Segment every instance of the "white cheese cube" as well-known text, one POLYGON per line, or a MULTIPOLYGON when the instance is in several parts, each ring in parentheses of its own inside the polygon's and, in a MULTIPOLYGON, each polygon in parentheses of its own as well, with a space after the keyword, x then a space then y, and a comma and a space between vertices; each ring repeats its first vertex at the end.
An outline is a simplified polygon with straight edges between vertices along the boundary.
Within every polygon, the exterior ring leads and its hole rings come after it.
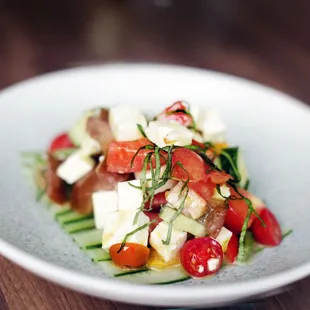
POLYGON ((162 241, 167 239, 169 224, 165 223, 166 222, 161 222, 152 232, 150 236, 150 244, 157 252, 161 256, 165 262, 168 262, 177 256, 180 250, 186 241, 187 239, 187 232, 179 231, 173 228, 172 231, 170 243, 166 246, 162 241))
POLYGON ((183 182, 179 182, 178 184, 171 189, 166 198, 167 202, 175 209, 179 209, 184 199, 185 199, 183 211, 181 212, 185 215, 194 219, 197 219, 206 213, 207 208, 207 204, 205 200, 201 197, 193 190, 189 189, 186 198, 185 198, 186 192, 185 188, 182 193, 181 191, 184 184, 183 182))
POLYGON ((121 210, 132 210, 132 213, 133 212, 137 211, 140 207, 143 201, 143 194, 141 189, 134 187, 135 186, 141 186, 140 180, 134 180, 130 181, 124 182, 119 182, 118 185, 117 189, 118 195, 118 209, 121 210))
MULTIPOLYGON (((113 244, 122 243, 124 239, 127 234, 144 225, 150 222, 150 218, 142 212, 139 214, 137 224, 133 225, 133 223, 136 213, 131 210, 122 210, 114 213, 107 224, 103 232, 102 239, 102 248, 108 251, 113 244)), ((148 242, 149 232, 149 227, 148 226, 138 231, 132 235, 128 238, 127 242, 137 243, 142 245, 147 246, 148 242)))
POLYGON ((219 233, 219 234, 215 240, 219 243, 221 244, 223 252, 224 254, 227 250, 227 247, 230 240, 232 236, 232 232, 227 229, 224 227, 222 227, 219 233))
POLYGON ((130 118, 134 118, 142 114, 138 107, 133 105, 124 104, 120 104, 118 105, 110 108, 109 113, 109 125, 113 130, 114 126, 121 122, 130 118))
POLYGON ((197 128, 203 132, 203 135, 204 141, 210 141, 216 143, 222 143, 226 141, 226 127, 219 115, 215 109, 208 109, 206 110, 201 110, 198 115, 197 113, 196 120, 194 116, 194 118, 196 122, 197 128))
POLYGON ((146 129, 145 128, 145 133, 148 139, 160 147, 164 147, 168 145, 175 145, 179 146, 190 145, 192 141, 193 137, 193 132, 175 121, 166 121, 168 122, 160 121, 151 121, 146 129))
POLYGON ((142 134, 141 133, 138 128, 137 124, 140 124, 144 129, 147 125, 147 122, 145 117, 141 114, 137 116, 132 118, 131 117, 126 119, 127 120, 122 120, 114 126, 114 128, 113 133, 116 140, 117 141, 131 141, 143 138, 142 134))
POLYGON ((215 190, 214 188, 214 196, 213 194, 212 198, 220 200, 223 200, 224 202, 225 198, 223 197, 229 197, 231 193, 230 194, 230 190, 229 187, 225 184, 221 186, 220 187, 221 196, 219 193, 216 188, 215 190))
POLYGON ((112 217, 110 216, 118 210, 118 201, 117 192, 115 191, 99 191, 92 194, 92 199, 94 214, 95 221, 95 225, 97 229, 104 229, 111 218, 112 217))
POLYGON ((137 107, 129 105, 117 105, 119 106, 112 107, 109 112, 109 123, 115 138, 118 141, 130 141, 139 139, 143 137, 138 129, 137 124, 140 124, 144 129, 147 125, 147 121, 144 115, 140 111, 137 107))
MULTIPOLYGON (((167 191, 168 190, 172 188, 178 182, 174 180, 168 180, 164 185, 159 188, 155 190, 155 194, 156 194, 167 191)), ((150 170, 147 170, 145 174, 146 179, 152 179, 152 174, 150 170)), ((162 165, 160 169, 160 176, 161 178, 164 173, 166 168, 166 165, 162 165)), ((141 179, 141 172, 136 172, 135 174, 135 178, 139 180, 141 179)), ((152 180, 148 181, 147 186, 150 187, 152 186, 152 180)))
POLYGON ((58 168, 56 174, 67 183, 71 185, 80 179, 92 170, 95 165, 95 161, 89 157, 85 157, 81 151, 79 150, 74 153, 67 158, 58 168))
POLYGON ((97 154, 101 152, 101 147, 98 141, 92 138, 88 135, 87 134, 82 142, 81 149, 81 151, 80 149, 82 155, 87 156, 89 156, 97 154))

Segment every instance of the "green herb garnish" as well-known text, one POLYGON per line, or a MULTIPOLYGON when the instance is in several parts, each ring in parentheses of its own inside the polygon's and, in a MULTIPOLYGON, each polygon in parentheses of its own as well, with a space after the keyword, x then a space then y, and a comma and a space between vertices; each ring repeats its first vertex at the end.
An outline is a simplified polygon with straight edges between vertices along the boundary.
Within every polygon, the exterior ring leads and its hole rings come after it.
POLYGON ((137 232, 144 229, 145 228, 149 226, 156 221, 154 220, 149 222, 143 225, 138 227, 132 231, 126 234, 123 240, 120 248, 117 252, 118 253, 123 249, 126 244, 127 240, 133 235, 137 232))
POLYGON ((294 230, 290 229, 289 230, 284 233, 283 232, 282 239, 284 239, 293 233, 293 231, 294 230))
MULTIPOLYGON (((241 256, 239 251, 238 256, 237 258, 239 262, 247 262, 251 257, 253 253, 254 249, 254 239, 252 234, 250 231, 246 231, 246 232, 244 235, 244 243, 242 243, 243 247, 242 255, 241 256)), ((240 248, 239 246, 239 250, 240 252, 240 248)), ((241 239, 241 236, 240 237, 241 239)))
POLYGON ((147 138, 147 137, 143 128, 142 125, 138 124, 137 125, 138 129, 143 137, 147 138))
POLYGON ((250 179, 247 179, 245 184, 244 187, 245 190, 248 190, 250 185, 250 179))

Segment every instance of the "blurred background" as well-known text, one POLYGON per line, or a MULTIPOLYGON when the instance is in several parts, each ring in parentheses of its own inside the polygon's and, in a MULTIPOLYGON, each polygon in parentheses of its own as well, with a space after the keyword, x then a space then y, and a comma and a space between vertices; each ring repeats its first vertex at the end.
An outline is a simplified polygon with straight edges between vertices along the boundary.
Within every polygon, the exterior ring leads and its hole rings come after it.
POLYGON ((55 0, 51 1, 29 0, 0 0, 0 89, 32 76, 55 70, 94 63, 103 63, 120 61, 143 62, 161 62, 188 65, 226 72, 261 82, 286 92, 305 101, 310 102, 310 90, 307 86, 310 72, 310 37, 308 32, 310 27, 310 2, 306 0, 261 1, 233 0, 197 0, 193 1, 177 0, 55 0))
MULTIPOLYGON (((310 74, 310 2, 306 0, 259 1, 237 0, 114 0, 101 1, 97 0, 0 0, 0 89, 33 76, 61 69, 91 64, 97 64, 113 62, 153 62, 178 64, 210 69, 228 73, 254 80, 278 89, 310 104, 310 89, 308 85, 310 74)), ((7 309, 54 309, 58 306, 63 309, 72 309, 68 305, 74 300, 77 309, 83 309, 83 305, 91 305, 95 309, 126 309, 112 303, 104 304, 98 300, 74 293, 46 282, 21 270, 5 260, 1 259, 2 270, 11 270, 0 288, 3 292, 2 300, 16 306, 7 309), (30 297, 25 295, 30 300, 22 304, 22 287, 15 286, 16 280, 26 279, 34 291, 53 291, 54 295, 47 294, 42 297, 38 294, 35 305, 30 297), (18 308, 23 304, 27 308, 18 308)), ((310 303, 308 291, 309 279, 296 283, 291 291, 246 308, 256 309, 309 309, 310 303)))

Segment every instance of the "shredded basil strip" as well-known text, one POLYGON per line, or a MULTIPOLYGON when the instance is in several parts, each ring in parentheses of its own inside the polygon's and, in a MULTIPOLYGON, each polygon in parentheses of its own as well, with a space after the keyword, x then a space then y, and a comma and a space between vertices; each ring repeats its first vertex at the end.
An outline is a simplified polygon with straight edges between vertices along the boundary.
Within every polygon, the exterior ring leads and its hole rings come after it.
POLYGON ((144 229, 145 228, 149 226, 156 221, 154 220, 149 222, 144 224, 145 225, 140 226, 132 231, 126 234, 123 240, 120 248, 117 253, 118 253, 123 249, 126 244, 126 243, 130 236, 134 235, 137 232, 144 229))
POLYGON ((244 244, 242 256, 241 254, 240 257, 238 253, 238 261, 243 262, 247 262, 251 257, 253 253, 254 249, 254 240, 253 235, 250 231, 246 231, 244 238, 244 244))
POLYGON ((186 173, 188 178, 187 179, 184 183, 179 194, 179 196, 185 191, 185 193, 180 206, 177 211, 171 219, 170 218, 168 229, 167 236, 166 240, 162 240, 162 243, 166 245, 169 245, 171 240, 173 224, 174 220, 181 214, 185 206, 185 202, 188 195, 189 190, 188 185, 189 179, 189 175, 187 171, 182 164, 178 161, 176 164, 177 165, 183 169, 186 173))
POLYGON ((130 166, 130 168, 131 170, 134 164, 134 162, 136 158, 141 151, 145 149, 147 150, 151 150, 154 149, 154 145, 147 145, 140 147, 134 155, 131 161, 130 166))
POLYGON ((243 262, 245 257, 245 238, 247 231, 249 220, 252 214, 252 210, 249 208, 244 222, 242 226, 242 229, 239 240, 239 244, 237 260, 243 262))
POLYGON ((247 179, 246 184, 245 182, 244 189, 247 190, 248 190, 250 185, 250 179, 247 179))
POLYGON ((137 124, 138 129, 143 137, 147 138, 147 137, 143 128, 141 124, 137 124))
POLYGON ((284 239, 293 233, 293 231, 294 230, 290 229, 289 230, 285 232, 282 236, 282 239, 284 239))

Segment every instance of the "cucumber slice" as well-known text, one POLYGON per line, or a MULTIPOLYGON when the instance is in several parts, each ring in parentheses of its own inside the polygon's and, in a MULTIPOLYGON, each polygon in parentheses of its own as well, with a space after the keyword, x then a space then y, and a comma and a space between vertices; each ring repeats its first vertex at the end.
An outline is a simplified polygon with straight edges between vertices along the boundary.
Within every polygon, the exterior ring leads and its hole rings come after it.
POLYGON ((240 178, 239 186, 243 188, 245 187, 248 181, 248 174, 244 159, 239 148, 237 147, 230 147, 232 148, 227 148, 222 151, 227 154, 226 156, 222 154, 220 156, 221 165, 223 170, 231 175, 236 179, 240 178), (234 166, 237 170, 237 173, 234 168, 234 166), (238 172, 239 173, 239 177, 237 174, 238 172))
POLYGON ((72 210, 69 205, 60 206, 60 205, 53 204, 49 206, 49 210, 53 215, 57 217, 58 216, 66 214, 71 212, 72 210))
POLYGON ((104 272, 107 276, 111 276, 118 277, 122 276, 135 274, 149 270, 147 267, 143 267, 139 269, 123 269, 117 266, 111 261, 101 261, 103 262, 98 262, 98 265, 102 268, 104 272))
POLYGON ((65 224, 63 226, 64 230, 70 234, 82 231, 94 229, 95 227, 95 223, 93 218, 89 218, 91 219, 87 219, 76 222, 65 224))
POLYGON ((87 215, 78 213, 72 210, 73 211, 63 214, 57 216, 57 221, 62 225, 71 223, 80 221, 86 219, 93 218, 93 215, 87 215))
MULTIPOLYGON (((173 222, 173 227, 178 230, 185 231, 195 236, 200 237, 206 236, 206 229, 203 225, 192 219, 182 214, 179 214, 173 222)), ((163 208, 159 216, 161 219, 168 223, 170 222, 170 221, 177 211, 176 211, 169 207, 164 207, 166 208, 163 208)))
POLYGON ((91 230, 83 232, 76 233, 72 234, 72 236, 74 240, 82 249, 86 249, 91 247, 100 246, 101 248, 102 242, 102 232, 101 230, 93 229, 95 230, 91 230))
POLYGON ((190 278, 185 272, 181 266, 173 267, 158 271, 152 269, 142 272, 131 274, 123 274, 118 276, 120 279, 136 283, 143 284, 170 284, 188 280, 190 278))
POLYGON ((73 142, 75 145, 80 146, 83 140, 87 137, 86 126, 88 118, 96 114, 96 109, 93 110, 91 110, 85 111, 81 117, 73 126, 69 131, 68 134, 70 138, 73 142))
POLYGON ((110 256, 108 252, 104 251, 101 247, 99 248, 90 249, 86 250, 87 255, 94 261, 97 262, 108 261, 110 260, 110 256))

